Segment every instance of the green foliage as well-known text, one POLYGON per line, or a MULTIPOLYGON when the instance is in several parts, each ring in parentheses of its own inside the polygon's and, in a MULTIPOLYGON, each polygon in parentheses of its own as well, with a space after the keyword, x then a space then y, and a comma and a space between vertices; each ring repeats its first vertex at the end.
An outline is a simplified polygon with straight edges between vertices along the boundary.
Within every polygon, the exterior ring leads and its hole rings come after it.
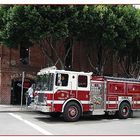
POLYGON ((137 15, 137 11, 134 7, 130 6, 118 6, 113 9, 113 10, 117 17, 116 28, 117 34, 118 32, 118 37, 116 38, 115 39, 116 46, 120 45, 118 46, 122 47, 126 47, 127 43, 131 42, 138 34, 139 27, 138 27, 140 23, 139 24, 139 20, 138 22, 139 15, 137 15))
POLYGON ((1 31, 1 37, 3 40, 2 44, 3 43, 10 47, 16 47, 20 44, 22 43, 26 44, 30 42, 30 36, 33 32, 33 26, 38 19, 37 15, 35 13, 33 7, 31 10, 30 7, 32 6, 22 7, 24 6, 11 6, 5 13, 3 18, 4 26, 4 27, 1 31), (30 14, 31 12, 32 17, 30 17, 30 14), (30 12, 30 13, 27 11, 29 11, 30 8, 30 12))
POLYGON ((36 42, 41 40, 47 37, 50 37, 56 40, 62 39, 71 36, 80 40, 84 40, 91 39, 97 42, 101 41, 105 46, 112 45, 111 42, 117 44, 114 46, 126 46, 126 42, 131 42, 136 35, 139 35, 139 23, 138 21, 139 17, 138 10, 131 6, 108 6, 104 5, 84 6, 34 6, 30 6, 11 6, 7 9, 0 6, 0 14, 2 18, 0 20, 0 37, 3 43, 9 46, 10 45, 14 46, 20 43, 24 40, 31 42, 36 42))
MULTIPOLYGON (((68 38, 82 41, 95 42, 91 47, 95 47, 98 51, 97 55, 98 59, 98 65, 103 66, 103 59, 107 56, 102 57, 104 48, 109 49, 115 50, 120 58, 123 59, 123 56, 130 56, 135 57, 132 52, 139 52, 140 42, 140 10, 135 8, 130 5, 124 6, 126 5, 89 5, 91 6, 83 5, 79 6, 73 5, 58 6, 52 5, 54 6, 44 5, 27 5, 23 6, 14 5, 10 6, 0 6, 0 42, 5 45, 11 47, 19 47, 17 46, 23 47, 27 45, 30 47, 34 43, 39 43, 40 41, 48 39, 54 42, 61 40, 64 40, 68 38)), ((135 59, 139 57, 138 54, 135 59)))

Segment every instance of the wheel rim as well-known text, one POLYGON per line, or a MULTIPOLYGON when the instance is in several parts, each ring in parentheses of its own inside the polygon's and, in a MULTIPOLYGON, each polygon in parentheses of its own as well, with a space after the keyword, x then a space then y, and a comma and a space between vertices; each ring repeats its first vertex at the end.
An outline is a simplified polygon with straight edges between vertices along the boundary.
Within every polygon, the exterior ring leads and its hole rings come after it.
POLYGON ((73 106, 69 108, 68 111, 68 116, 71 118, 75 118, 78 114, 78 109, 74 106, 73 106))
POLYGON ((129 110, 128 106, 126 106, 122 108, 122 112, 123 116, 127 116, 129 112, 129 110))

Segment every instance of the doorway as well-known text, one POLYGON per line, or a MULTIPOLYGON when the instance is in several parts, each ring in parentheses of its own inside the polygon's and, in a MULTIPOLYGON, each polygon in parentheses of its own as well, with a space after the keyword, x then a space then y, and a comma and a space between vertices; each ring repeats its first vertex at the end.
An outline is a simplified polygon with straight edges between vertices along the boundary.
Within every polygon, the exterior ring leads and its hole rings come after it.
MULTIPOLYGON (((12 79, 11 92, 11 104, 14 105, 20 105, 21 103, 21 94, 22 80, 20 79, 14 79, 13 81, 12 79)), ((34 83, 33 80, 27 79, 24 80, 23 89, 23 95, 22 102, 24 106, 26 103, 26 92, 30 86, 34 83)))

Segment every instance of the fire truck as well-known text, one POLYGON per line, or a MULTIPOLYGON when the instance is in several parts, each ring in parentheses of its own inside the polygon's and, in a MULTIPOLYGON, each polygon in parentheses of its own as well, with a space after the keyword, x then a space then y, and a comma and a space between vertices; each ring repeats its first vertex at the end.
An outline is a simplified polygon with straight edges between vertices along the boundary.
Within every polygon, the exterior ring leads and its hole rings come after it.
POLYGON ((34 101, 34 109, 43 112, 49 113, 50 116, 54 117, 58 117, 62 115, 65 121, 78 121, 80 117, 85 114, 93 115, 97 115, 104 114, 113 115, 117 114, 118 118, 125 119, 132 116, 134 110, 140 110, 140 80, 131 78, 123 78, 103 76, 93 76, 93 72, 81 72, 61 70, 57 70, 55 66, 50 68, 45 68, 41 70, 37 75, 37 81, 35 94, 34 101))

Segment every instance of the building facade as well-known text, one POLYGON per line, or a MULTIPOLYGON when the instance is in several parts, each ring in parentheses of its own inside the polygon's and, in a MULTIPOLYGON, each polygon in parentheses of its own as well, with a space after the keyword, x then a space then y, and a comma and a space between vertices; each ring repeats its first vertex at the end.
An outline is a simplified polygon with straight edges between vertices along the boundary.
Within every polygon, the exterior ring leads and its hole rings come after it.
MULTIPOLYGON (((47 57, 46 57, 38 46, 34 46, 29 48, 18 49, 20 48, 15 49, 6 47, 1 45, 0 48, 0 104, 20 104, 21 102, 21 86, 23 73, 24 71, 25 77, 24 82, 23 99, 23 103, 24 105, 26 101, 25 96, 25 94, 28 88, 35 82, 35 78, 38 71, 43 68, 50 66, 47 57)), ((70 66, 72 70, 78 71, 82 71, 91 72, 92 68, 87 55, 87 49, 86 44, 79 42, 75 42, 67 61, 68 62, 64 65, 70 66)), ((113 70, 117 71, 116 67, 117 66, 113 65, 112 61, 108 61, 106 67, 104 68, 108 76, 115 72, 113 70)), ((58 44, 57 53, 58 51, 60 57, 62 58, 66 52, 64 48, 66 47, 59 45, 58 44)), ((94 58, 96 51, 93 51, 92 57, 91 61, 92 61, 95 66, 96 64, 96 59, 94 58)), ((55 61, 57 62, 57 58, 55 58, 55 55, 49 50, 50 55, 54 56, 55 61)), ((56 63, 57 68, 60 68, 60 64, 56 63)))
POLYGON ((0 104, 20 104, 21 100, 21 87, 22 77, 23 73, 25 73, 24 86, 24 90, 23 101, 25 104, 25 93, 28 88, 33 83, 34 83, 36 72, 40 70, 39 69, 43 68, 46 62, 42 53, 38 47, 32 47, 24 50, 8 48, 4 46, 0 46, 0 104))

